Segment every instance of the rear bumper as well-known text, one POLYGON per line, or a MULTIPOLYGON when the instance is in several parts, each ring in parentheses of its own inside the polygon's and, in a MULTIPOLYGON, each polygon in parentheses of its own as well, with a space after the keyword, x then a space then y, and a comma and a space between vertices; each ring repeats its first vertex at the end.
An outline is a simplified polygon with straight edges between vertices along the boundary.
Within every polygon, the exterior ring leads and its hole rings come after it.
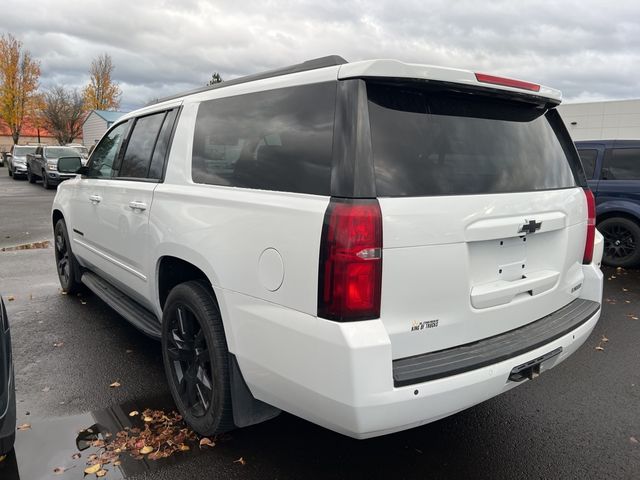
POLYGON ((536 321, 514 330, 476 342, 422 355, 394 360, 393 365, 394 386, 405 386, 451 376, 477 369, 525 354, 534 350, 538 347, 545 346, 575 330, 581 325, 589 321, 600 309, 600 304, 591 300, 577 299, 561 309, 536 321))
MULTIPOLYGON (((585 310, 585 316, 547 340, 533 344, 525 351, 516 351, 508 358, 498 358, 466 371, 402 386, 394 384, 391 342, 381 320, 346 323, 330 322, 235 293, 217 289, 218 298, 223 298, 223 318, 233 318, 230 335, 238 362, 248 386, 257 399, 338 432, 356 438, 374 437, 426 424, 470 407, 521 384, 508 379, 515 367, 560 349, 561 353, 540 364, 541 373, 557 365, 578 349, 586 340, 599 319, 600 309, 585 310)), ((594 265, 585 266, 585 283, 582 291, 586 300, 601 304, 602 274, 594 265)))

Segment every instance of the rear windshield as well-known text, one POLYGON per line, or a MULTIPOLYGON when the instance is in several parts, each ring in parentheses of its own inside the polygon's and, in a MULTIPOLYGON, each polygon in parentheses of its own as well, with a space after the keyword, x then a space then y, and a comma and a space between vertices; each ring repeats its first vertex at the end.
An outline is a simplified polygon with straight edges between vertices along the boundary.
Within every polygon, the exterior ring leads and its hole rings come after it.
POLYGON ((482 194, 533 191, 576 187, 576 181, 565 152, 543 108, 525 103, 502 100, 486 96, 383 84, 368 83, 367 87, 377 195, 382 196, 425 196, 482 194))

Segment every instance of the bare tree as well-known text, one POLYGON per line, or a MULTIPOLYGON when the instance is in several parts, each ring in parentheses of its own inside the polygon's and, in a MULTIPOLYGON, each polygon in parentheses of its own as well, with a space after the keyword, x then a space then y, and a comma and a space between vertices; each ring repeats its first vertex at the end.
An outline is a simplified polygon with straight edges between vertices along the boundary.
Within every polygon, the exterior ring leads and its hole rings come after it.
POLYGON ((115 68, 110 55, 104 53, 93 60, 89 71, 90 77, 89 83, 84 89, 83 94, 87 109, 106 110, 116 110, 119 106, 122 92, 117 82, 112 79, 112 74, 115 68))
POLYGON ((46 127, 54 136, 61 145, 71 142, 81 134, 84 117, 84 102, 83 97, 77 89, 66 89, 61 86, 55 86, 44 93, 43 98, 42 114, 46 127))

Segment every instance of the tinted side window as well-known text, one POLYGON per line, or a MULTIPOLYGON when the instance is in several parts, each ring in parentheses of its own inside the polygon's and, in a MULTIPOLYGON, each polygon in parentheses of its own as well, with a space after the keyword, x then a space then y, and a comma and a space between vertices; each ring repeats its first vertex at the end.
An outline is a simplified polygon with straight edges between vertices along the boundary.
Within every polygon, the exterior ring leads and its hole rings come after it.
POLYGON ((636 148, 613 148, 605 157, 603 167, 602 178, 610 180, 640 180, 640 149, 636 148))
POLYGON ((291 87, 203 102, 199 107, 194 135, 192 176, 193 182, 270 190, 329 195, 336 82, 318 84, 291 87))
POLYGON ((167 113, 162 126, 154 151, 149 170, 148 178, 153 179, 162 179, 164 164, 171 140, 172 132, 178 110, 176 109, 167 113))
POLYGON ((580 149, 578 151, 585 173, 587 179, 592 179, 594 175, 595 169, 596 160, 598 155, 598 150, 594 149, 580 149))
POLYGON ((162 112, 143 117, 137 118, 127 145, 118 177, 146 178, 148 173, 155 144, 166 113, 162 112))
POLYGON ((105 136, 95 148, 92 153, 88 167, 89 170, 86 176, 97 178, 111 178, 112 174, 112 169, 114 161, 119 151, 125 134, 126 134, 128 121, 118 125, 105 136))
POLYGON ((502 100, 494 97, 457 93, 426 85, 412 86, 399 86, 367 82, 369 112, 377 193, 381 196, 411 196, 466 195, 530 191, 575 187, 576 181, 560 136, 543 110, 533 105, 502 100))

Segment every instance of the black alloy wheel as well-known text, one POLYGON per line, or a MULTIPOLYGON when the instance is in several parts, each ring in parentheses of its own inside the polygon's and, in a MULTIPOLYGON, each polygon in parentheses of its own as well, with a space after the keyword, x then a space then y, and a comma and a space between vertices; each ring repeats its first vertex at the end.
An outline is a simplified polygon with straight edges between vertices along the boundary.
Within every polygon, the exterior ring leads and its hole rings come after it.
POLYGON ((65 221, 61 218, 56 224, 54 231, 54 247, 56 266, 57 271, 62 290, 67 293, 76 293, 80 288, 78 275, 79 269, 76 264, 76 261, 71 250, 65 221))
POLYGON ((636 266, 640 261, 640 250, 638 247, 640 243, 640 226, 635 222, 627 218, 621 217, 607 218, 598 225, 598 229, 602 234, 604 238, 604 245, 603 262, 610 266, 627 268, 636 266))
POLYGON ((167 353, 172 363, 173 372, 179 393, 186 409, 195 417, 201 417, 209 410, 214 396, 211 365, 208 348, 202 328, 192 310, 187 305, 181 304, 176 307, 176 314, 172 321, 170 338, 168 338, 167 353))
POLYGON ((163 311, 162 344, 163 359, 171 393, 180 413, 193 430, 202 435, 212 435, 225 432, 234 428, 231 404, 231 398, 228 365, 228 351, 220 314, 213 294, 203 281, 190 281, 177 286, 170 292, 163 311))

